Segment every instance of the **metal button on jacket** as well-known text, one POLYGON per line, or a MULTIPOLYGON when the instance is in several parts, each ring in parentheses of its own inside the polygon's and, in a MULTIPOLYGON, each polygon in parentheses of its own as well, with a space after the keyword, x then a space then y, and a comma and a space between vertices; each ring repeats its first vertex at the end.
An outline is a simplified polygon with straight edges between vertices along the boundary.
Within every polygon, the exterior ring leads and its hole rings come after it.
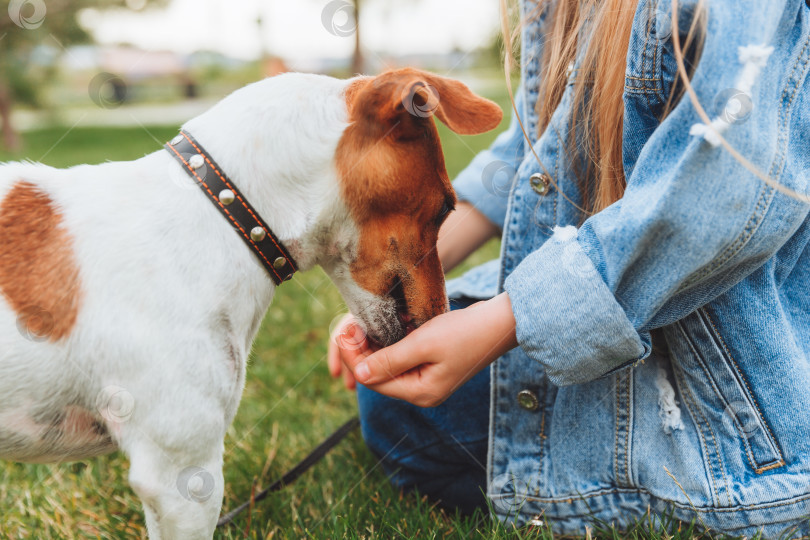
POLYGON ((533 173, 530 178, 530 183, 533 190, 537 193, 542 196, 546 196, 550 190, 549 188, 551 181, 550 177, 548 175, 541 173, 533 173))
POLYGON ((538 409, 539 405, 538 397, 532 392, 528 390, 522 390, 517 394, 517 399, 519 406, 525 409, 530 411, 534 411, 538 409))

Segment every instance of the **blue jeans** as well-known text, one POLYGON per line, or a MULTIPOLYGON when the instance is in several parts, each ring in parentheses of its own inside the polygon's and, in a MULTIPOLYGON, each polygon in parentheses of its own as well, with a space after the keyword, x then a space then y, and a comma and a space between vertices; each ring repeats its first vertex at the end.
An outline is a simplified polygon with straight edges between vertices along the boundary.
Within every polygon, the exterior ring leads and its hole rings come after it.
MULTIPOLYGON (((464 513, 471 513, 477 508, 486 508, 486 470, 490 393, 489 369, 485 368, 461 387, 441 405, 433 408, 421 408, 400 400, 388 398, 358 384, 357 395, 363 436, 368 446, 380 460, 393 485, 407 491, 415 489, 446 508, 457 508, 464 513)), ((450 309, 458 309, 470 305, 472 301, 452 300, 450 309)))

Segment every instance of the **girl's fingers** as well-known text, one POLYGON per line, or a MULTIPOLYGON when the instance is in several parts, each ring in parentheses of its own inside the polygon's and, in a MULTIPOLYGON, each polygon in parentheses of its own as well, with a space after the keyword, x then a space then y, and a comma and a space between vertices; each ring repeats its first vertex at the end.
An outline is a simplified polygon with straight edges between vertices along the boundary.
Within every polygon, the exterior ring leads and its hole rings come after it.
POLYGON ((364 359, 358 356, 344 360, 353 373, 358 382, 369 385, 378 384, 392 379, 408 371, 429 361, 418 354, 416 348, 419 338, 416 331, 399 342, 386 348, 381 349, 364 359))
POLYGON ((353 320, 346 325, 342 329, 337 335, 335 340, 342 353, 358 351, 364 350, 368 348, 368 341, 365 332, 359 324, 353 320))
POLYGON ((349 390, 356 390, 356 381, 353 375, 349 369, 342 365, 342 374, 345 387, 349 390))
POLYGON ((327 364, 330 375, 335 378, 343 376, 346 387, 352 389, 356 386, 353 376, 347 371, 343 362, 343 357, 352 358, 369 347, 365 338, 365 334, 357 323, 352 314, 346 313, 330 335, 327 354, 327 364))
POLYGON ((429 373, 439 367, 435 364, 429 364, 403 374, 393 379, 374 385, 369 385, 369 388, 380 394, 403 400, 420 407, 434 407, 440 404, 448 397, 449 393, 443 389, 443 385, 439 384, 437 378, 438 374, 429 373))
POLYGON ((340 374, 343 366, 340 357, 340 351, 336 343, 331 340, 328 348, 327 359, 328 369, 331 376, 337 378, 340 374))
POLYGON ((361 356, 365 357, 370 354, 369 343, 363 330, 357 324, 353 323, 346 327, 346 329, 336 337, 336 341, 340 358, 343 364, 352 363, 357 363, 356 357, 361 356))
POLYGON ((340 340, 341 334, 345 332, 347 326, 352 319, 351 313, 347 313, 336 326, 329 337, 327 360, 328 369, 332 377, 336 378, 340 376, 343 366, 341 359, 340 340))

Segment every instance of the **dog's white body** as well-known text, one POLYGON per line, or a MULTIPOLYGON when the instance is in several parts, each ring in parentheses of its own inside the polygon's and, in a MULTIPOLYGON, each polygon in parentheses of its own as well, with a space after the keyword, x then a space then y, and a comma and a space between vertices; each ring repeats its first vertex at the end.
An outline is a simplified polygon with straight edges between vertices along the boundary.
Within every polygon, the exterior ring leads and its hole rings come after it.
MULTIPOLYGON (((41 462, 73 460, 120 449, 131 459, 130 483, 143 501, 150 538, 210 538, 219 514, 224 485, 222 477, 223 439, 239 405, 250 346, 274 294, 274 285, 254 256, 168 151, 161 150, 135 161, 87 165, 61 170, 37 164, 16 163, 0 166, 0 200, 4 202, 15 184, 24 180, 49 198, 61 217, 61 228, 69 233, 79 272, 80 307, 69 335, 57 341, 33 338, 20 323, 20 315, 5 295, 0 300, 0 459, 41 462)), ((362 289, 352 277, 351 264, 356 256, 360 230, 345 203, 335 165, 335 151, 349 123, 345 93, 349 82, 316 75, 291 74, 245 87, 183 126, 210 152, 285 245, 302 270, 320 263, 336 284, 354 313, 368 313, 367 324, 385 329, 396 311, 392 298, 362 289)))

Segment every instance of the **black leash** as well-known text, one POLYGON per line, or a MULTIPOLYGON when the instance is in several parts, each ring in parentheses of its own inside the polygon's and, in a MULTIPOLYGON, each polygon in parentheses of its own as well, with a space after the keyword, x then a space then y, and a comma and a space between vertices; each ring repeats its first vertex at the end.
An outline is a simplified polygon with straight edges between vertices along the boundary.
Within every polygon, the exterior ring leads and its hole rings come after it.
POLYGON ((328 437, 300 462, 272 484, 220 518, 217 524, 217 528, 227 525, 240 513, 254 502, 258 502, 265 498, 269 493, 280 490, 293 482, 322 458, 351 432, 360 425, 359 418, 354 417, 339 428, 328 437))

